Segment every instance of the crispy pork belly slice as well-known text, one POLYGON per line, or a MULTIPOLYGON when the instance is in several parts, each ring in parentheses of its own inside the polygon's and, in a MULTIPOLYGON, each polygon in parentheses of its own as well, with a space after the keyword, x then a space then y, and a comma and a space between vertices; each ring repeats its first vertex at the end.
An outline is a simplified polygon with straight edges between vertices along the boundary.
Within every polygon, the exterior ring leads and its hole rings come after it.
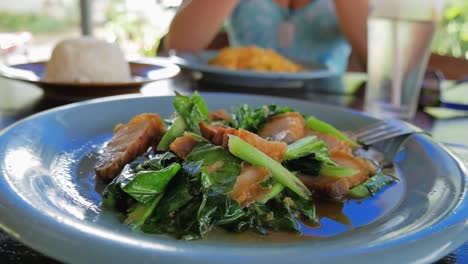
POLYGON ((229 139, 228 135, 232 134, 237 136, 264 153, 269 156, 276 161, 281 162, 285 153, 287 149, 287 144, 283 142, 275 141, 269 141, 255 134, 243 129, 235 130, 234 128, 228 127, 218 124, 213 125, 209 125, 204 122, 200 122, 200 128, 202 136, 215 144, 227 148, 229 139))
POLYGON ((340 166, 355 169, 360 171, 353 175, 346 177, 331 177, 319 176, 299 175, 299 179, 311 190, 320 195, 333 199, 340 199, 352 188, 367 180, 370 175, 375 173, 375 167, 369 162, 363 159, 353 156, 346 152, 334 150, 330 152, 330 158, 340 166))
POLYGON ((213 121, 217 121, 222 120, 230 122, 232 121, 232 117, 231 116, 227 111, 223 109, 218 109, 220 110, 213 111, 208 114, 208 116, 209 120, 213 121))
POLYGON ((175 139, 169 146, 172 151, 180 158, 184 160, 185 160, 187 156, 191 153, 194 147, 198 144, 198 140, 189 135, 185 135, 175 139))
POLYGON ((224 126, 220 124, 218 124, 210 125, 205 122, 200 122, 199 127, 200 125, 200 129, 202 136, 215 144, 227 148, 228 144, 228 136, 226 135, 232 134, 236 134, 237 131, 233 128, 224 126))
POLYGON ((305 121, 303 117, 297 112, 289 112, 270 117, 258 132, 258 135, 264 138, 270 138, 276 141, 281 141, 285 142, 289 144, 296 141, 304 136, 305 131, 305 121))
POLYGON ((102 179, 107 180, 112 180, 122 169, 126 164, 132 161, 138 156, 142 154, 153 144, 161 138, 164 133, 164 126, 158 114, 140 114, 132 119, 128 124, 119 124, 114 129, 114 135, 107 145, 98 159, 95 169, 96 175, 102 179))
POLYGON ((284 155, 287 150, 287 144, 283 142, 277 141, 269 141, 255 134, 243 129, 239 129, 236 134, 240 138, 261 151, 276 161, 281 163, 284 155))
POLYGON ((260 184, 270 178, 271 174, 269 170, 263 167, 250 165, 244 162, 239 176, 237 178, 235 184, 231 193, 231 198, 238 202, 242 207, 246 207, 253 202, 258 198, 268 193, 272 188, 263 188, 260 184))
POLYGON ((330 152, 335 150, 345 152, 350 154, 351 156, 353 150, 350 144, 347 142, 339 139, 334 136, 324 133, 311 130, 307 128, 305 130, 305 136, 309 136, 312 135, 317 136, 317 138, 325 142, 330 152))

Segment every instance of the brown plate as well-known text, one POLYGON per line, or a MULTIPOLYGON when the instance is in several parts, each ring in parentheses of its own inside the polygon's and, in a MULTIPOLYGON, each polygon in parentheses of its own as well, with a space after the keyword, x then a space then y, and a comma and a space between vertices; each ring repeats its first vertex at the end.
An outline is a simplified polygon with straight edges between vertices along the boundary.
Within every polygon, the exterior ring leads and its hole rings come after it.
POLYGON ((99 97, 122 94, 134 93, 138 93, 141 87, 147 83, 172 77, 178 74, 180 68, 172 63, 168 59, 162 58, 144 58, 129 62, 132 77, 132 81, 119 83, 77 83, 55 82, 48 82, 41 80, 46 68, 46 61, 30 62, 30 63, 11 65, 0 65, 0 76, 10 79, 26 82, 37 85, 43 89, 46 97, 60 100, 71 101, 76 101, 99 97))

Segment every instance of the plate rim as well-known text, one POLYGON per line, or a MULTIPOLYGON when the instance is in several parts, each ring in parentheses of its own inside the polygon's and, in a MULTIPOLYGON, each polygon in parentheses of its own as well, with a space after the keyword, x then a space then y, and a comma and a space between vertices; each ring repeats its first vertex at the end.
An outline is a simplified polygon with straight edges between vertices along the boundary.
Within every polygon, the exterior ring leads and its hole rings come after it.
MULTIPOLYGON (((9 64, 4 64, 0 65, 0 77, 12 80, 26 82, 40 86, 59 87, 67 86, 76 88, 85 87, 113 88, 117 89, 123 87, 142 85, 152 82, 171 78, 177 75, 181 70, 179 66, 164 57, 139 57, 126 60, 129 65, 133 64, 153 66, 159 66, 162 68, 160 69, 153 70, 155 73, 153 77, 146 77, 141 80, 133 80, 129 82, 101 83, 91 82, 50 82, 41 80, 39 77, 34 78, 30 77, 30 78, 22 76, 10 71, 21 71, 25 73, 28 72, 34 74, 34 71, 19 69, 14 66, 40 64, 46 65, 49 60, 41 60, 29 61, 25 63, 9 64)), ((142 77, 138 75, 132 75, 132 77, 142 77)))
MULTIPOLYGON (((468 196, 467 198, 468 186, 467 181, 468 177, 467 170, 462 161, 441 144, 437 144, 456 162, 458 168, 465 176, 463 180, 465 185, 462 191, 463 196, 454 207, 450 213, 433 226, 438 228, 428 230, 422 230, 415 234, 392 241, 393 243, 386 242, 382 245, 363 246, 359 251, 374 250, 374 252, 387 248, 407 244, 411 242, 410 238, 421 240, 431 235, 437 235, 444 231, 446 221, 453 226, 463 221, 463 211, 457 215, 459 219, 452 219, 455 217, 454 210, 467 209, 468 205, 468 196), (450 220, 455 220, 455 223, 450 223, 450 220)), ((98 104, 104 102, 143 98, 160 98, 160 96, 128 95, 118 95, 109 97, 90 100, 71 104, 54 108, 44 111, 35 114, 18 121, 5 128, 0 131, 0 140, 3 140, 4 135, 15 127, 31 119, 54 112, 61 111, 76 107, 77 105, 98 104)), ((154 240, 154 237, 149 236, 143 240, 148 243, 141 243, 141 240, 137 238, 129 238, 124 235, 118 234, 108 242, 105 236, 98 237, 99 241, 111 243, 110 245, 122 242, 114 238, 120 238, 124 240, 136 240, 140 241, 140 246, 144 248, 149 246, 155 249, 155 254, 159 252, 168 256, 176 257, 178 252, 175 246, 179 244, 179 241, 171 241, 154 240), (169 241, 167 248, 161 248, 169 241)), ((69 223, 65 221, 51 223, 59 226, 57 233, 69 234, 72 233, 80 235, 80 239, 86 240, 93 237, 94 232, 108 234, 109 232, 98 227, 90 226, 87 224, 80 223, 75 219, 69 223), (75 228, 69 228, 77 224, 82 228, 75 228), (79 232, 87 228, 87 232, 79 232)), ((43 253, 61 260, 70 260, 51 250, 40 246, 29 241, 24 240, 24 233, 9 229, 5 224, 5 219, 0 219, 0 225, 5 228, 6 227, 6 232, 15 237, 27 245, 43 253)), ((351 109, 318 103, 309 102, 304 100, 272 96, 259 96, 264 97, 280 99, 287 99, 293 101, 300 101, 322 106, 332 109, 336 109, 349 112, 378 120, 376 118, 364 113, 351 109)), ((50 218, 41 213, 41 211, 29 205, 22 213, 31 216, 39 217, 35 219, 37 222, 42 221, 44 226, 50 225, 50 218)), ((455 248, 451 247, 445 247, 444 250, 432 254, 430 260, 434 260, 448 253, 455 248)), ((223 97, 227 95, 232 96, 245 96, 245 94, 217 93, 201 93, 201 95, 212 95, 223 97)), ((260 247, 256 249, 265 252, 276 247, 273 245, 268 245, 268 247, 260 247)), ((24 203, 27 202, 18 196, 16 192, 12 193, 17 195, 8 203, 18 200, 24 203)), ((206 250, 213 247, 201 244, 196 246, 196 248, 201 248, 206 250)), ((288 249, 293 249, 301 248, 301 244, 292 244, 288 249)), ((463 232, 467 233, 468 222, 462 223, 463 232)), ((236 247, 233 253, 238 252, 245 247, 236 247)), ((0 202, 0 210, 5 210, 6 206, 0 202)), ((5 176, 1 175, 0 181, 6 181, 5 176)), ((8 198, 4 193, 0 193, 0 197, 8 198)), ((8 189, 8 193, 13 191, 11 184, 8 189)), ((346 252, 352 255, 360 253, 358 252, 346 252)), ((211 253, 221 254, 222 250, 211 253)), ((193 255, 202 256, 204 252, 193 255)), ((4 157, 4 153, 0 153, 0 157, 4 157)), ((129 246, 134 244, 130 243, 125 245, 129 246)), ((427 139, 433 141, 429 136, 427 139)), ((439 243, 441 247, 444 243, 439 243)), ((174 97, 172 96, 163 96, 166 97, 174 97)), ((465 210, 465 215, 468 214, 465 210)))

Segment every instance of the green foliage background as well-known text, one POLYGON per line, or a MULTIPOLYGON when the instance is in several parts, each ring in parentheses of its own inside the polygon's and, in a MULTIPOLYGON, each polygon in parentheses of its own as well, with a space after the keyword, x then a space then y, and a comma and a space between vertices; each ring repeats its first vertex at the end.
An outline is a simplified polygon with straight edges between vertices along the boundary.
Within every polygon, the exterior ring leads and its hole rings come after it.
POLYGON ((468 0, 448 0, 442 21, 440 22, 438 30, 434 37, 432 49, 436 53, 445 54, 457 57, 463 57, 468 59, 468 0))

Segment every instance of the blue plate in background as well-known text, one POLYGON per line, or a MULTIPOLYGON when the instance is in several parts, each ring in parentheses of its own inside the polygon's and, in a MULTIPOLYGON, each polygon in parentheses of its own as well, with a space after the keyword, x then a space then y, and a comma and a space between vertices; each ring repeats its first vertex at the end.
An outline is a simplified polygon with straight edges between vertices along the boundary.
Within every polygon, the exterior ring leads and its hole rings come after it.
POLYGON ((209 60, 217 55, 219 51, 204 51, 196 53, 178 53, 171 50, 170 55, 173 62, 183 68, 202 73, 203 79, 224 84, 246 87, 267 88, 299 88, 304 86, 306 81, 330 77, 335 74, 324 65, 317 64, 296 62, 307 69, 302 72, 292 73, 270 72, 266 72, 243 70, 232 70, 208 64, 209 60))

